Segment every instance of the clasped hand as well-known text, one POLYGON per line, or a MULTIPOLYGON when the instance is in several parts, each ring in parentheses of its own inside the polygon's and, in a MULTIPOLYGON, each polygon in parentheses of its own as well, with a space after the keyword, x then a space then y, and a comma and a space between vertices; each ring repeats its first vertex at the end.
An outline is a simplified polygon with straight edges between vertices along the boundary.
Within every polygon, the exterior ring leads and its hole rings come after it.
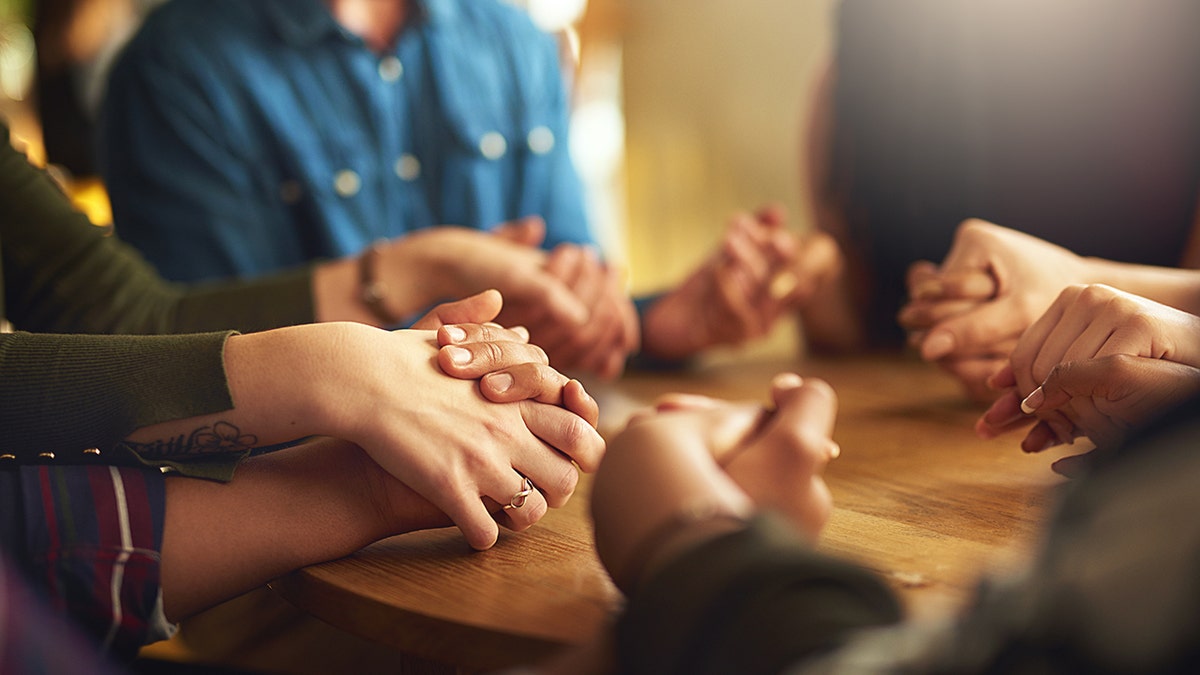
POLYGON ((819 380, 804 380, 793 374, 778 375, 772 385, 773 410, 754 404, 725 402, 704 397, 677 395, 662 399, 653 411, 635 416, 614 440, 593 485, 591 502, 596 531, 597 550, 617 584, 627 589, 641 577, 669 543, 655 539, 681 515, 702 506, 707 515, 742 517, 757 509, 776 510, 790 519, 800 532, 814 539, 827 521, 832 501, 821 475, 825 466, 840 450, 831 437, 837 401, 831 387, 819 380))
POLYGON ((1003 393, 977 423, 977 433, 986 437, 1034 424, 1021 444, 1026 452, 1035 452, 1085 436, 1099 446, 1118 444, 1132 428, 1200 390, 1200 317, 1104 285, 1073 285, 1063 290, 1048 310, 1020 338, 1008 363, 989 382, 1003 393))
POLYGON ((959 225, 951 250, 940 266, 924 260, 911 266, 907 280, 910 302, 899 311, 898 321, 910 333, 910 340, 925 360, 933 361, 958 378, 973 399, 986 404, 995 397, 985 382, 1004 363, 1022 333, 1048 308, 1062 287, 1085 280, 1084 261, 1072 252, 1026 234, 973 218, 959 225))

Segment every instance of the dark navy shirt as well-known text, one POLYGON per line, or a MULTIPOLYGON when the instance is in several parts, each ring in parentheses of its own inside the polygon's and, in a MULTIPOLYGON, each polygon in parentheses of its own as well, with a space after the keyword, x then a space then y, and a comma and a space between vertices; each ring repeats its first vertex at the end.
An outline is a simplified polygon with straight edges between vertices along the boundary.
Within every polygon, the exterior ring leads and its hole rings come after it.
POLYGON ((581 184, 568 156, 566 99, 555 39, 536 28, 522 11, 494 0, 416 0, 417 14, 391 50, 380 56, 336 22, 320 0, 174 0, 152 13, 114 66, 102 115, 99 157, 120 237, 138 247, 166 278, 189 281, 236 275, 253 276, 318 259, 357 254, 373 241, 440 224, 486 229, 524 215, 541 214, 548 226, 547 248, 561 242, 595 243, 586 221, 581 184))

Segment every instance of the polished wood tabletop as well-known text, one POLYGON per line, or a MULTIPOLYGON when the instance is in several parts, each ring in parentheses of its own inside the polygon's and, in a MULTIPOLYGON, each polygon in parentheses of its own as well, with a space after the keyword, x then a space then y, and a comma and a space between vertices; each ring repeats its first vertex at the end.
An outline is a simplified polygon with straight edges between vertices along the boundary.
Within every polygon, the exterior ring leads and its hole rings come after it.
MULTIPOLYGON (((620 429, 628 415, 671 390, 737 399, 765 401, 771 375, 784 369, 827 380, 838 391, 840 411, 834 436, 843 450, 825 474, 836 504, 820 545, 824 550, 856 560, 883 575, 902 596, 911 614, 926 615, 950 610, 965 599, 979 574, 1013 567, 1027 557, 1060 478, 1049 469, 1052 461, 1077 448, 1028 456, 1019 450, 1017 435, 986 441, 976 438, 971 428, 981 409, 965 401, 955 381, 925 363, 897 356, 792 362, 780 360, 720 363, 686 372, 628 374, 616 384, 589 387, 602 406, 601 431, 607 436, 620 429)), ((496 668, 541 659, 564 646, 585 643, 620 607, 622 600, 594 555, 587 512, 587 479, 567 506, 550 512, 537 526, 518 534, 504 532, 493 550, 472 553, 455 529, 401 535, 385 540, 346 558, 306 568, 273 582, 271 587, 296 606, 339 628, 391 646, 413 656, 470 670, 496 668)))

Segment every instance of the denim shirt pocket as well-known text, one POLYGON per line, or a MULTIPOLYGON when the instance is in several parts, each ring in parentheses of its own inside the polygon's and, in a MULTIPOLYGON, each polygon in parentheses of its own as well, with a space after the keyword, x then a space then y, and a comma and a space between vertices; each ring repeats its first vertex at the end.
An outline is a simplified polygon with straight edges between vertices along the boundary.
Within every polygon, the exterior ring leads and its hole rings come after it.
MULTIPOLYGON (((565 133, 558 118, 565 117, 559 103, 562 82, 547 81, 547 69, 533 46, 515 43, 512 36, 499 29, 484 36, 470 49, 452 43, 462 40, 445 35, 430 36, 430 64, 441 113, 443 166, 441 191, 442 216, 454 224, 486 229, 513 218, 540 212, 546 190, 549 167, 548 156, 565 133)), ((552 62, 551 75, 558 77, 557 64, 552 62)))

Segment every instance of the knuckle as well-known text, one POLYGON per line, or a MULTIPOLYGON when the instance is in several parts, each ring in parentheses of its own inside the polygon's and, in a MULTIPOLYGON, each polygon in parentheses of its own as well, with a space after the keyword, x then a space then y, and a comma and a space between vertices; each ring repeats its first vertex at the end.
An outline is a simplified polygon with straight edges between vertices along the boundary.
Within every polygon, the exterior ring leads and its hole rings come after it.
POLYGON ((1157 322, 1149 315, 1141 312, 1133 311, 1126 320, 1127 324, 1131 330, 1144 335, 1153 335, 1157 329, 1157 322))
POLYGON ((528 522, 531 525, 541 520, 548 513, 548 501, 545 499, 538 499, 530 502, 529 506, 529 510, 527 514, 528 522))
POLYGON ((505 350, 498 342, 479 342, 479 352, 478 356, 490 365, 496 365, 504 363, 505 359, 505 350))
POLYGON ((546 502, 555 507, 564 505, 574 493, 579 481, 578 471, 568 463, 554 478, 552 484, 548 486, 545 492, 546 502))
POLYGON ((1116 299, 1111 288, 1097 284, 1088 284, 1083 286, 1079 293, 1080 300, 1089 305, 1104 305, 1116 299))
POLYGON ((1137 356, 1129 354, 1116 354, 1101 359, 1104 378, 1110 381, 1117 381, 1122 380, 1136 372, 1140 364, 1140 360, 1137 356))
POLYGON ((561 434, 564 441, 570 448, 577 448, 583 446, 590 434, 594 432, 590 426, 579 416, 572 414, 566 417, 562 424, 561 434))

